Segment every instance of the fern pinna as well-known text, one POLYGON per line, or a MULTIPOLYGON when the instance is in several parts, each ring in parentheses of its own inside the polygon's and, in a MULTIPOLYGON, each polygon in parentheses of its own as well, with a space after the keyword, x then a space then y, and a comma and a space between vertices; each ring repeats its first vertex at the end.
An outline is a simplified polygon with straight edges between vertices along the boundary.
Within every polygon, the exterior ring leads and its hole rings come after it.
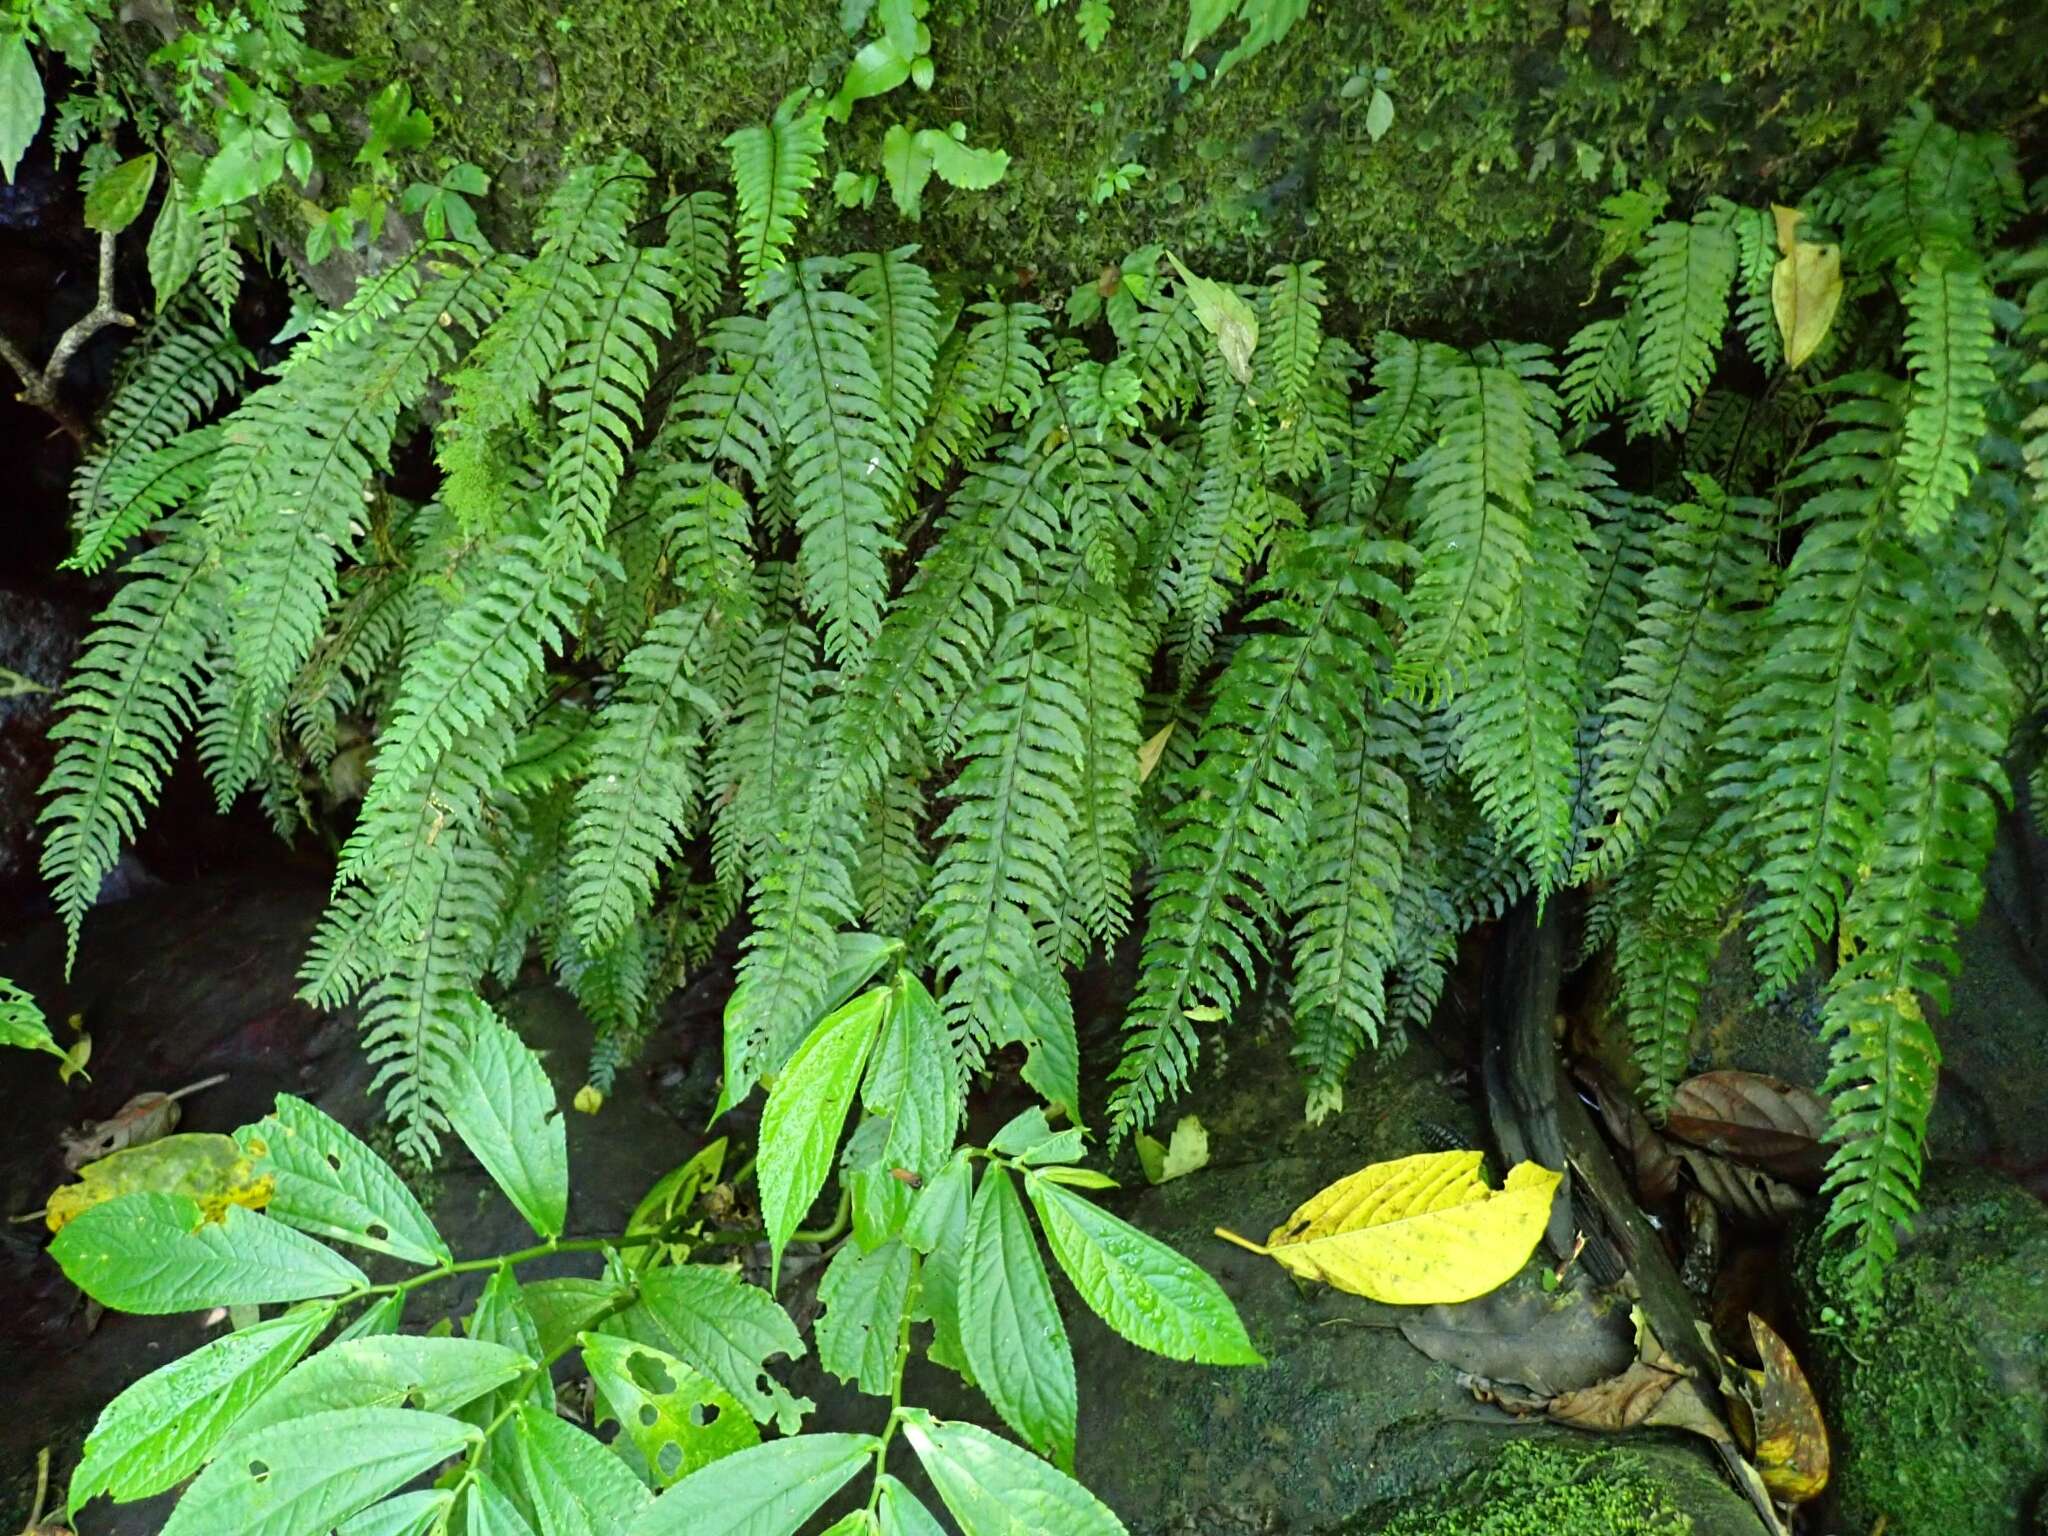
POLYGON ((907 247, 833 257, 803 250, 800 226, 826 154, 825 119, 801 97, 730 140, 735 192, 666 189, 629 153, 571 171, 543 210, 530 258, 425 244, 366 282, 229 408, 252 360, 208 305, 173 304, 129 370, 75 493, 81 567, 134 553, 67 694, 43 862, 72 939, 191 731, 222 802, 254 790, 287 827, 360 795, 304 986, 324 1006, 355 1000, 405 1147, 426 1154, 445 1128, 449 1065, 478 992, 538 952, 597 1020, 592 1087, 608 1088, 664 999, 744 914, 740 984, 726 1013, 726 1103, 774 1072, 847 987, 848 934, 870 925, 928 961, 961 1074, 1008 1048, 1050 1104, 1124 1134, 1152 1123, 1269 966, 1283 970, 1311 1119, 1337 1110, 1355 1054, 1428 1019, 1461 931, 1520 898, 1588 890, 1588 941, 1612 946, 1653 1109, 1685 1069, 1698 988, 1731 920, 1748 923, 1765 986, 1788 985, 1832 945, 1833 1225, 1852 1234, 1872 1282, 1911 1206, 1938 1056, 1933 1033, 2001 804, 2008 736, 2037 741, 2045 533, 2043 256, 2001 243, 2024 205, 2005 146, 1909 113, 1873 164, 1834 175, 1795 212, 1711 202, 1680 218, 1638 193, 1608 200, 1612 300, 1565 347, 1344 336, 1313 261, 1232 291, 1135 254, 1064 332, 1039 305, 956 283, 907 247), (1107 1104, 1083 1090, 1068 974, 1136 928, 1139 980, 1107 1104), (1779 266, 1816 242, 1840 245, 1841 311, 1790 368, 1773 299, 1779 266), (388 488, 394 449, 424 432, 442 474, 432 500, 408 505, 388 488))

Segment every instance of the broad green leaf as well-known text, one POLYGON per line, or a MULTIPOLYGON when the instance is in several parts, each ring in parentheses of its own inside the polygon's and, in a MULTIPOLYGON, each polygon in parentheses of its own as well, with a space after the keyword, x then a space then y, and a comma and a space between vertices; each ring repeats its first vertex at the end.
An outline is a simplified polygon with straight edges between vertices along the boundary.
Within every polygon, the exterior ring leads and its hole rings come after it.
POLYGON ((117 234, 128 227, 143 212, 159 166, 156 155, 150 153, 131 158, 108 170, 95 179, 85 198, 84 221, 89 228, 100 232, 117 234))
POLYGON ((990 1144, 991 1150, 1033 1165, 1074 1161, 1084 1150, 1081 1132, 1074 1126, 1056 1132, 1051 1126, 1042 1107, 1034 1106, 1015 1117, 1002 1128, 990 1144))
POLYGON ((463 1536, 538 1536, 533 1527, 500 1488, 489 1479, 480 1479, 469 1486, 463 1496, 463 1536))
POLYGON ((1118 1333, 1137 1346, 1174 1359, 1218 1365, 1261 1363, 1231 1302, 1211 1276, 1169 1247, 1059 1185, 1027 1175, 1026 1186, 1053 1253, 1084 1301, 1118 1333))
POLYGON ((865 1059, 889 1008, 891 989, 878 986, 824 1019, 799 1047, 780 1074, 765 1106, 760 1134, 758 1184, 772 1252, 771 1275, 778 1274, 781 1253, 826 1182, 865 1059))
POLYGON ((929 1511, 901 1482, 891 1475, 884 1474, 879 1480, 880 1492, 878 1507, 880 1536, 944 1536, 944 1530, 929 1511))
POLYGON ((237 1443, 234 1454, 217 1459, 191 1484, 163 1528, 161 1536, 299 1536, 327 1530, 476 1443, 481 1432, 446 1416, 391 1409, 345 1409, 277 1426, 237 1443))
MULTIPOLYGON (((835 959, 817 1020, 838 1012, 883 969, 903 955, 904 942, 863 932, 845 932, 836 936, 835 959)), ((730 995, 723 1015, 726 1080, 711 1117, 714 1121, 749 1093, 759 1071, 779 1068, 780 1062, 750 1062, 743 1044, 748 1035, 747 1011, 748 983, 742 979, 730 995)))
POLYGON ((846 122, 853 104, 891 91, 910 78, 914 55, 897 49, 886 36, 873 40, 861 48, 855 56, 839 89, 826 107, 826 116, 833 121, 846 122))
POLYGON ((769 1442, 715 1462, 669 1489, 625 1528, 624 1536, 790 1536, 862 1467, 870 1464, 877 1443, 872 1436, 835 1433, 796 1436, 769 1442))
POLYGON ((228 1206, 220 1223, 206 1222, 198 1204, 184 1196, 140 1193, 95 1206, 69 1223, 49 1249, 70 1280, 104 1306, 131 1313, 159 1315, 217 1306, 277 1303, 344 1294, 369 1284, 358 1267, 304 1235, 239 1206, 228 1206))
POLYGON ((283 1377, 327 1324, 334 1311, 331 1302, 304 1307, 251 1327, 230 1332, 136 1381, 104 1408, 86 1441, 83 1458, 69 1485, 68 1510, 73 1515, 90 1499, 105 1493, 120 1503, 144 1498, 174 1486, 199 1469, 251 1405, 283 1377))
POLYGON ((904 1177, 898 1177, 888 1153, 893 1123, 886 1117, 865 1116, 847 1141, 842 1154, 840 1176, 851 1198, 853 1239, 862 1252, 871 1251, 899 1234, 916 1200, 916 1191, 904 1177))
POLYGON ((427 1536, 453 1504, 452 1490, 423 1489, 397 1495, 363 1510, 335 1527, 334 1536, 427 1536))
POLYGON ((1395 106, 1390 96, 1384 88, 1376 86, 1372 92, 1365 118, 1365 126, 1372 141, 1376 143, 1383 139, 1392 126, 1395 119, 1395 106))
POLYGON ((1096 1170, 1078 1166, 1055 1166, 1035 1170, 1036 1176, 1050 1182, 1073 1188, 1099 1190, 1120 1188, 1116 1180, 1096 1170))
POLYGON ((42 1012, 32 996, 10 980, 0 976, 0 1046, 43 1051, 63 1061, 68 1054, 54 1041, 42 1012))
POLYGON ((633 1292, 614 1280, 577 1277, 564 1277, 530 1282, 520 1287, 524 1303, 537 1328, 537 1352, 542 1359, 553 1355, 578 1334, 590 1328, 619 1309, 629 1300, 633 1292))
POLYGON ((338 1341, 302 1363, 257 1402, 231 1432, 232 1444, 275 1426, 338 1410, 360 1408, 410 1408, 445 1415, 532 1371, 534 1363, 513 1348, 472 1339, 389 1334, 338 1341))
MULTIPOLYGON (((625 1230, 627 1236, 662 1233, 675 1220, 687 1215, 703 1188, 718 1182, 728 1142, 721 1136, 698 1150, 691 1158, 659 1179, 642 1198, 629 1219, 625 1230)), ((688 1243, 666 1244, 647 1243, 623 1249, 626 1263, 633 1271, 645 1271, 665 1256, 682 1263, 687 1253, 688 1243)))
POLYGON ((191 195, 177 176, 172 176, 147 243, 147 263, 157 310, 164 310, 177 296, 196 268, 202 244, 202 228, 191 206, 191 195))
POLYGON ((948 185, 967 190, 983 190, 999 183, 1006 173, 1010 162, 1007 152, 999 148, 974 148, 948 134, 932 130, 924 130, 931 135, 927 147, 934 170, 948 185))
POLYGON ((959 1279, 968 1246, 973 1187, 972 1167, 963 1153, 950 1161, 919 1195, 903 1233, 906 1242, 925 1256, 917 1305, 920 1316, 933 1324, 933 1336, 927 1351, 928 1358, 972 1381, 973 1373, 961 1335, 959 1279))
POLYGON ((20 161, 39 129, 46 107, 43 86, 23 33, 16 29, 0 43, 0 174, 11 185, 20 161))
POLYGON ((362 1337, 370 1337, 397 1333, 402 1323, 404 1304, 404 1293, 395 1292, 378 1298, 364 1309, 338 1334, 336 1342, 362 1337))
POLYGON ((1523 1267, 1544 1232, 1561 1175, 1529 1161, 1515 1165, 1498 1192, 1483 1184, 1479 1151, 1454 1151, 1416 1155, 1369 1166, 1325 1188, 1274 1229, 1264 1246, 1219 1228, 1218 1235, 1277 1261, 1294 1274, 1382 1302, 1419 1305, 1470 1300, 1498 1288, 1523 1267))
POLYGON ((922 139, 922 134, 899 122, 890 126, 884 137, 882 153, 883 168, 895 205, 904 217, 914 221, 920 218, 922 193, 933 172, 932 158, 922 139))
POLYGON ((858 1509, 850 1512, 826 1530, 822 1536, 874 1536, 878 1529, 874 1516, 864 1509, 858 1509))
POLYGON ((891 1241, 865 1254, 853 1243, 840 1248, 820 1285, 817 1297, 825 1310, 814 1325, 821 1363, 844 1382, 856 1383, 861 1391, 878 1396, 888 1396, 915 1263, 915 1253, 902 1241, 891 1241))
POLYGON ((906 1414, 904 1432, 944 1503, 967 1536, 1037 1536, 1056 1531, 1062 1536, 1126 1536, 1126 1528, 1108 1508, 1070 1477, 1030 1453, 973 1424, 938 1421, 919 1409, 906 1414))
POLYGON ((1182 58, 1188 57, 1220 27, 1236 13, 1242 0, 1189 0, 1188 21, 1182 49, 1182 58))
POLYGON ((1021 1074, 1025 1082, 1076 1125, 1080 1122, 1079 1051, 1070 1001, 1058 977, 1042 970, 1009 979, 1009 1016, 1016 1039, 1028 1048, 1021 1074))
POLYGON ((541 1536, 614 1536, 651 1503, 651 1495, 620 1458, 593 1437, 529 1400, 521 1405, 510 1427, 517 1481, 537 1517, 541 1536))
POLYGON ((1066 1332, 1023 1203, 1007 1170, 996 1166, 984 1174, 971 1211, 969 1239, 959 1282, 960 1325, 975 1380, 1012 1430, 1063 1467, 1072 1466, 1077 1410, 1074 1368, 1066 1332))
POLYGON ((195 1201, 207 1221, 218 1221, 230 1205, 260 1210, 271 1201, 274 1183, 230 1136, 206 1133, 183 1133, 127 1147, 80 1169, 79 1181, 59 1187, 49 1196, 45 1216, 49 1230, 60 1231, 86 1210, 124 1196, 143 1194, 182 1196, 195 1201))
POLYGON ((316 1107, 291 1095, 279 1094, 272 1115, 235 1133, 238 1141, 276 1181, 267 1212, 276 1219, 317 1236, 347 1242, 426 1267, 450 1262, 452 1255, 415 1197, 389 1165, 351 1132, 316 1107))
POLYGON ((538 1058, 485 1002, 473 997, 467 1000, 462 1047, 448 1058, 450 1084, 446 1109, 451 1126, 536 1233, 543 1237, 559 1237, 565 1227, 568 1197, 566 1133, 555 1090, 538 1058))
POLYGON ((767 1292, 726 1271, 703 1265, 657 1269, 640 1279, 640 1302, 606 1324, 604 1330, 667 1350, 723 1387, 763 1425, 773 1419, 785 1435, 795 1435, 812 1402, 791 1396, 766 1370, 766 1361, 778 1355, 801 1359, 806 1349, 801 1335, 782 1307, 767 1292))
POLYGON ((719 1459, 760 1443, 759 1431, 745 1409, 711 1379, 690 1368, 672 1354, 638 1342, 608 1335, 585 1333, 580 1339, 584 1361, 604 1406, 643 1459, 651 1481, 663 1489, 719 1459))
POLYGON ((1837 245, 1798 241, 1799 210, 1774 204, 1781 258, 1773 268, 1771 292, 1774 313, 1783 341, 1786 366, 1795 370, 1809 360, 1828 334, 1842 297, 1841 252, 1837 245))
POLYGON ((237 124, 223 135, 218 152, 207 162, 198 187, 196 205, 202 211, 241 203, 257 196, 283 176, 292 139, 245 124, 237 124))
POLYGON ((936 1173, 952 1150, 962 1108, 951 1038, 936 1002, 920 979, 905 971, 899 979, 874 1049, 873 1058, 861 1090, 862 1103, 871 1113, 889 1116, 890 1132, 883 1160, 927 1179, 936 1173))

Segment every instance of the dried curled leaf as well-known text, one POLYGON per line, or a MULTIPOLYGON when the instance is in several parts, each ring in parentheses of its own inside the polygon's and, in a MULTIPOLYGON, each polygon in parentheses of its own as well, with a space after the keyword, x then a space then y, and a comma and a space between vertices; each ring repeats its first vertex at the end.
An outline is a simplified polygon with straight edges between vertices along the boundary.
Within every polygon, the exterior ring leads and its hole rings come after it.
POLYGON ((1692 1379, 1641 1359, 1619 1375, 1586 1388, 1560 1394, 1547 1404, 1550 1418, 1585 1429, 1613 1433, 1641 1427, 1682 1428, 1715 1441, 1726 1441, 1729 1435, 1692 1379))
POLYGON ((60 1134, 66 1168, 73 1172, 116 1152, 155 1141, 174 1132, 181 1115, 180 1104, 170 1095, 153 1091, 134 1095, 106 1120, 83 1122, 78 1129, 60 1134))
POLYGON ((1763 1368, 1745 1373, 1729 1396, 1735 1428, 1771 1495, 1786 1504, 1814 1499, 1826 1486, 1830 1475, 1830 1447, 1823 1415, 1799 1363, 1784 1340, 1753 1312, 1749 1317, 1750 1332, 1763 1368))
POLYGON ((268 1204, 274 1191, 274 1178, 256 1173, 254 1159, 230 1136, 205 1133, 167 1136, 145 1145, 128 1148, 84 1167, 79 1182, 59 1187, 48 1200, 45 1217, 49 1229, 55 1233, 88 1209, 121 1196, 146 1193, 187 1196, 198 1204, 207 1222, 221 1222, 228 1207, 238 1205, 257 1211, 268 1204))
POLYGON ((1774 1229, 1783 1226, 1806 1207, 1806 1197, 1791 1186, 1755 1168, 1691 1147, 1680 1147, 1677 1154, 1699 1186, 1725 1214, 1745 1224, 1774 1229))
POLYGON ((1329 1186, 1295 1211, 1261 1246, 1220 1228, 1216 1235, 1272 1258, 1295 1274, 1382 1302, 1417 1305, 1468 1300, 1500 1287, 1526 1263, 1542 1235, 1562 1175, 1528 1161, 1513 1167, 1500 1190, 1489 1189, 1479 1174, 1483 1154, 1474 1150, 1419 1155, 1372 1165, 1329 1186))
POLYGON ((1665 1129, 1680 1140, 1763 1170, 1788 1183, 1810 1191, 1819 1187, 1827 1162, 1826 1132, 1829 1113, 1820 1098, 1809 1090, 1764 1074, 1730 1070, 1704 1073, 1687 1080, 1675 1089, 1665 1129))

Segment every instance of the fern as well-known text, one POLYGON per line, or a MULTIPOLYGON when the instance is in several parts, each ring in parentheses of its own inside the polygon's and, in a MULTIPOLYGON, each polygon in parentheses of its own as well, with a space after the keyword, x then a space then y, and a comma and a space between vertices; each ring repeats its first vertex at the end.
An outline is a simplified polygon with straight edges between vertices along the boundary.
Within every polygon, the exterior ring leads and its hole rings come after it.
POLYGON ((816 108, 803 106, 808 92, 795 92, 781 104, 769 123, 739 129, 723 141, 730 154, 736 205, 734 236, 740 260, 744 292, 750 304, 764 298, 768 276, 784 266, 797 221, 805 209, 804 195, 818 175, 825 142, 825 118, 816 108))
POLYGON ((1986 428, 1984 400, 1994 383, 1989 361, 1992 345, 1992 296, 1975 262, 1930 254, 1923 258, 1905 294, 1905 347, 1913 382, 1899 457, 1904 476, 1899 495, 1899 513, 1907 533, 1922 538, 1939 531, 1970 484, 1978 466, 1978 442, 1986 428))
POLYGON ((1323 343, 1322 312, 1328 298, 1318 274, 1323 263, 1312 261, 1273 268, 1269 275, 1274 281, 1263 297, 1259 355, 1254 360, 1263 399, 1284 417, 1302 411, 1307 405, 1323 343))
POLYGON ((112 562, 126 543, 156 519, 184 504, 201 485, 219 445, 219 433, 192 433, 224 396, 238 387, 252 359, 230 332, 205 318, 189 303, 163 313, 137 344, 138 363, 128 369, 97 422, 94 444, 75 476, 70 497, 77 546, 64 565, 93 575, 112 562))
POLYGON ((1080 708, 1081 751, 1075 795, 1076 816, 1071 844, 1064 860, 1071 905, 1082 931, 1107 947, 1115 945, 1129 927, 1132 882, 1136 865, 1140 681, 1146 648, 1122 604, 1110 594, 1089 594, 1080 601, 1066 635, 1080 708))
POLYGON ((61 716, 51 728, 56 757, 45 787, 41 872, 66 931, 66 971, 75 960, 80 926, 127 841, 134 837, 168 777, 181 736, 193 723, 207 660, 226 595, 216 548, 196 521, 186 516, 166 523, 164 541, 136 557, 128 566, 128 578, 97 622, 91 638, 72 670, 61 716))
POLYGON ((914 776, 892 774, 874 800, 863 841, 856 883, 862 918, 871 931, 888 934, 909 934, 928 896, 933 871, 923 843, 927 811, 922 785, 914 776))
POLYGON ((769 316, 773 371, 779 393, 800 546, 799 568, 807 601, 819 618, 827 653, 844 666, 857 666, 879 625, 887 586, 887 559, 897 546, 890 533, 892 477, 884 466, 907 462, 910 443, 892 418, 871 354, 877 320, 873 309, 852 294, 825 287, 825 280, 846 270, 846 262, 814 258, 778 274, 760 291, 774 303, 769 316))
POLYGON ((1738 248, 1725 210, 1715 208, 1688 221, 1657 224, 1640 254, 1634 310, 1638 342, 1633 372, 1641 403, 1631 421, 1631 432, 1654 435, 1681 425, 1707 385, 1729 316, 1729 295, 1736 271, 1738 248))
POLYGON ((731 264, 730 220, 724 195, 702 189, 676 198, 666 211, 664 244, 674 255, 676 283, 673 298, 677 311, 692 328, 700 328, 719 306, 731 264))
POLYGON ((928 273, 910 259, 916 247, 904 247, 884 253, 855 256, 847 282, 847 292, 867 305, 873 317, 872 357, 883 417, 888 425, 886 475, 882 489, 883 499, 894 504, 909 487, 914 449, 933 397, 933 375, 941 337, 937 292, 928 273))

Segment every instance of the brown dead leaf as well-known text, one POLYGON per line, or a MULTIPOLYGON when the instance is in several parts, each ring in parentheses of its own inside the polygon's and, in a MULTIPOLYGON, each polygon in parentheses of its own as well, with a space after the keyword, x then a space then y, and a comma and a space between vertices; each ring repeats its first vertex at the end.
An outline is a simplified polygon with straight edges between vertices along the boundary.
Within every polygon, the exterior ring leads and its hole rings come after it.
POLYGON ((1806 1208, 1808 1198, 1797 1190, 1762 1171, 1693 1147, 1680 1147, 1677 1154, 1700 1187, 1728 1217, 1746 1225, 1775 1229, 1783 1226, 1806 1208))
POLYGON ((1613 1433, 1641 1427, 1666 1427, 1683 1429, 1717 1441, 1726 1441, 1730 1436, 1691 1378, 1640 1359, 1621 1374, 1586 1388, 1558 1395, 1547 1405, 1550 1418, 1585 1429, 1613 1433))
POLYGON ((86 1120, 75 1130, 67 1130, 60 1135, 66 1169, 74 1172, 113 1153, 161 1139, 176 1129, 182 1112, 175 1098, 162 1092, 145 1092, 131 1097, 111 1118, 99 1121, 86 1120))
POLYGON ((1157 767, 1175 730, 1175 722, 1169 722, 1141 745, 1138 755, 1138 779, 1141 784, 1148 780, 1157 767))
POLYGON ((1753 1312, 1749 1318, 1750 1333, 1764 1368, 1742 1373, 1741 1390, 1728 1394, 1736 1430, 1771 1495, 1786 1504, 1814 1499, 1826 1486, 1830 1475, 1830 1449, 1824 1418, 1801 1367, 1784 1340, 1753 1312))
POLYGON ((1824 1140, 1828 1119, 1826 1107, 1812 1091, 1763 1074, 1729 1070, 1705 1073, 1685 1081, 1675 1090, 1665 1128, 1669 1134, 1690 1144, 1762 1170, 1803 1190, 1818 1190, 1828 1156, 1824 1140))
POLYGON ((1580 1061, 1574 1069, 1582 1085, 1592 1092, 1608 1134, 1627 1154, 1638 1193, 1646 1204, 1655 1205, 1667 1199, 1676 1189, 1680 1165, 1663 1136, 1656 1130, 1627 1089, 1606 1069, 1590 1061, 1580 1061))

